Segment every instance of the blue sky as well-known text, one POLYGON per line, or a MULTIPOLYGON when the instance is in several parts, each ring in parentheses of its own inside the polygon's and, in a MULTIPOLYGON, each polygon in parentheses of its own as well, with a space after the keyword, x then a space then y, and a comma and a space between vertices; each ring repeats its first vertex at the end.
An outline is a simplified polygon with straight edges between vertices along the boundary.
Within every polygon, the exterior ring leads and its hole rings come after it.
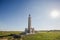
POLYGON ((56 18, 51 18, 50 15, 51 11, 56 10, 60 11, 60 1, 58 0, 0 0, 0 31, 21 31, 26 30, 24 29, 28 27, 28 15, 31 14, 32 20, 32 27, 36 28, 34 29, 37 30, 59 30, 60 28, 60 17, 56 18))

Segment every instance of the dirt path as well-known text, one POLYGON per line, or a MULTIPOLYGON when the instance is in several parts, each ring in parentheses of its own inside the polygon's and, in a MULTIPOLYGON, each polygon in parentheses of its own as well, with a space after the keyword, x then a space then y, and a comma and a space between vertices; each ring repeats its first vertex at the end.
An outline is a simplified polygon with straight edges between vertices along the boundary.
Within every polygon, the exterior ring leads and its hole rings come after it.
POLYGON ((5 38, 3 39, 0 38, 0 40, 9 40, 5 38))

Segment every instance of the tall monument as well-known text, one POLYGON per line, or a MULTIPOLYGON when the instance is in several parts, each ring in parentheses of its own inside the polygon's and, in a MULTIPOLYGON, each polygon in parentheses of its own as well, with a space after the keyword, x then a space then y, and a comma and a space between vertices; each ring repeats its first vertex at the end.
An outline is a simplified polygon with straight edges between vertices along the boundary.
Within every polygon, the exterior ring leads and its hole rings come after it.
POLYGON ((31 31, 31 28, 30 30, 31 26, 31 17, 29 13, 28 22, 28 33, 32 32, 31 31))
POLYGON ((31 23, 31 15, 29 13, 28 22, 28 28, 25 29, 25 33, 28 34, 33 34, 34 32, 34 28, 32 28, 31 23))

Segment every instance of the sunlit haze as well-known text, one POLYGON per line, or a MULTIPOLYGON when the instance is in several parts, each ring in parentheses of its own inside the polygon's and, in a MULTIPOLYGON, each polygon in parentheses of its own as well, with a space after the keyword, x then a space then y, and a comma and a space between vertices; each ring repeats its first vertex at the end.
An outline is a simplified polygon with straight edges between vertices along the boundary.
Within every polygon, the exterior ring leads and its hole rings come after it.
POLYGON ((52 18, 58 18, 60 15, 59 16, 59 11, 57 10, 53 10, 50 14, 52 18))

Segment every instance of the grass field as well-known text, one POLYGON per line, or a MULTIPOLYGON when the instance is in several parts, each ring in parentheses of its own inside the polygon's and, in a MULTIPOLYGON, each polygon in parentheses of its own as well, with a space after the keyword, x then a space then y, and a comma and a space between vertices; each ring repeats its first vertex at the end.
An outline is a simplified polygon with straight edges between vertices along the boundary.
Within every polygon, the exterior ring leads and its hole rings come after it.
POLYGON ((43 32, 39 33, 31 35, 24 36, 22 39, 25 40, 60 40, 60 32, 43 32))
MULTIPOLYGON (((0 37, 0 40, 14 40, 12 39, 13 38, 12 36, 7 36, 7 35, 10 35, 10 34, 17 34, 20 35, 21 31, 0 31, 0 36, 6 36, 6 37, 4 37, 2 38, 0 37)), ((15 39, 14 39, 15 40, 15 39)))
POLYGON ((20 34, 22 32, 20 31, 0 31, 0 36, 4 35, 3 36, 5 35, 14 34, 20 34))
MULTIPOLYGON (((60 40, 60 32, 37 32, 39 33, 28 35, 26 35, 22 37, 22 40, 60 40)), ((14 34, 20 34, 20 32, 3 32, 1 33, 0 31, 0 35, 6 35, 13 33, 14 34), (2 34, 2 33, 3 33, 4 34, 2 34)), ((6 37, 8 38, 12 40, 11 37, 6 37)))

